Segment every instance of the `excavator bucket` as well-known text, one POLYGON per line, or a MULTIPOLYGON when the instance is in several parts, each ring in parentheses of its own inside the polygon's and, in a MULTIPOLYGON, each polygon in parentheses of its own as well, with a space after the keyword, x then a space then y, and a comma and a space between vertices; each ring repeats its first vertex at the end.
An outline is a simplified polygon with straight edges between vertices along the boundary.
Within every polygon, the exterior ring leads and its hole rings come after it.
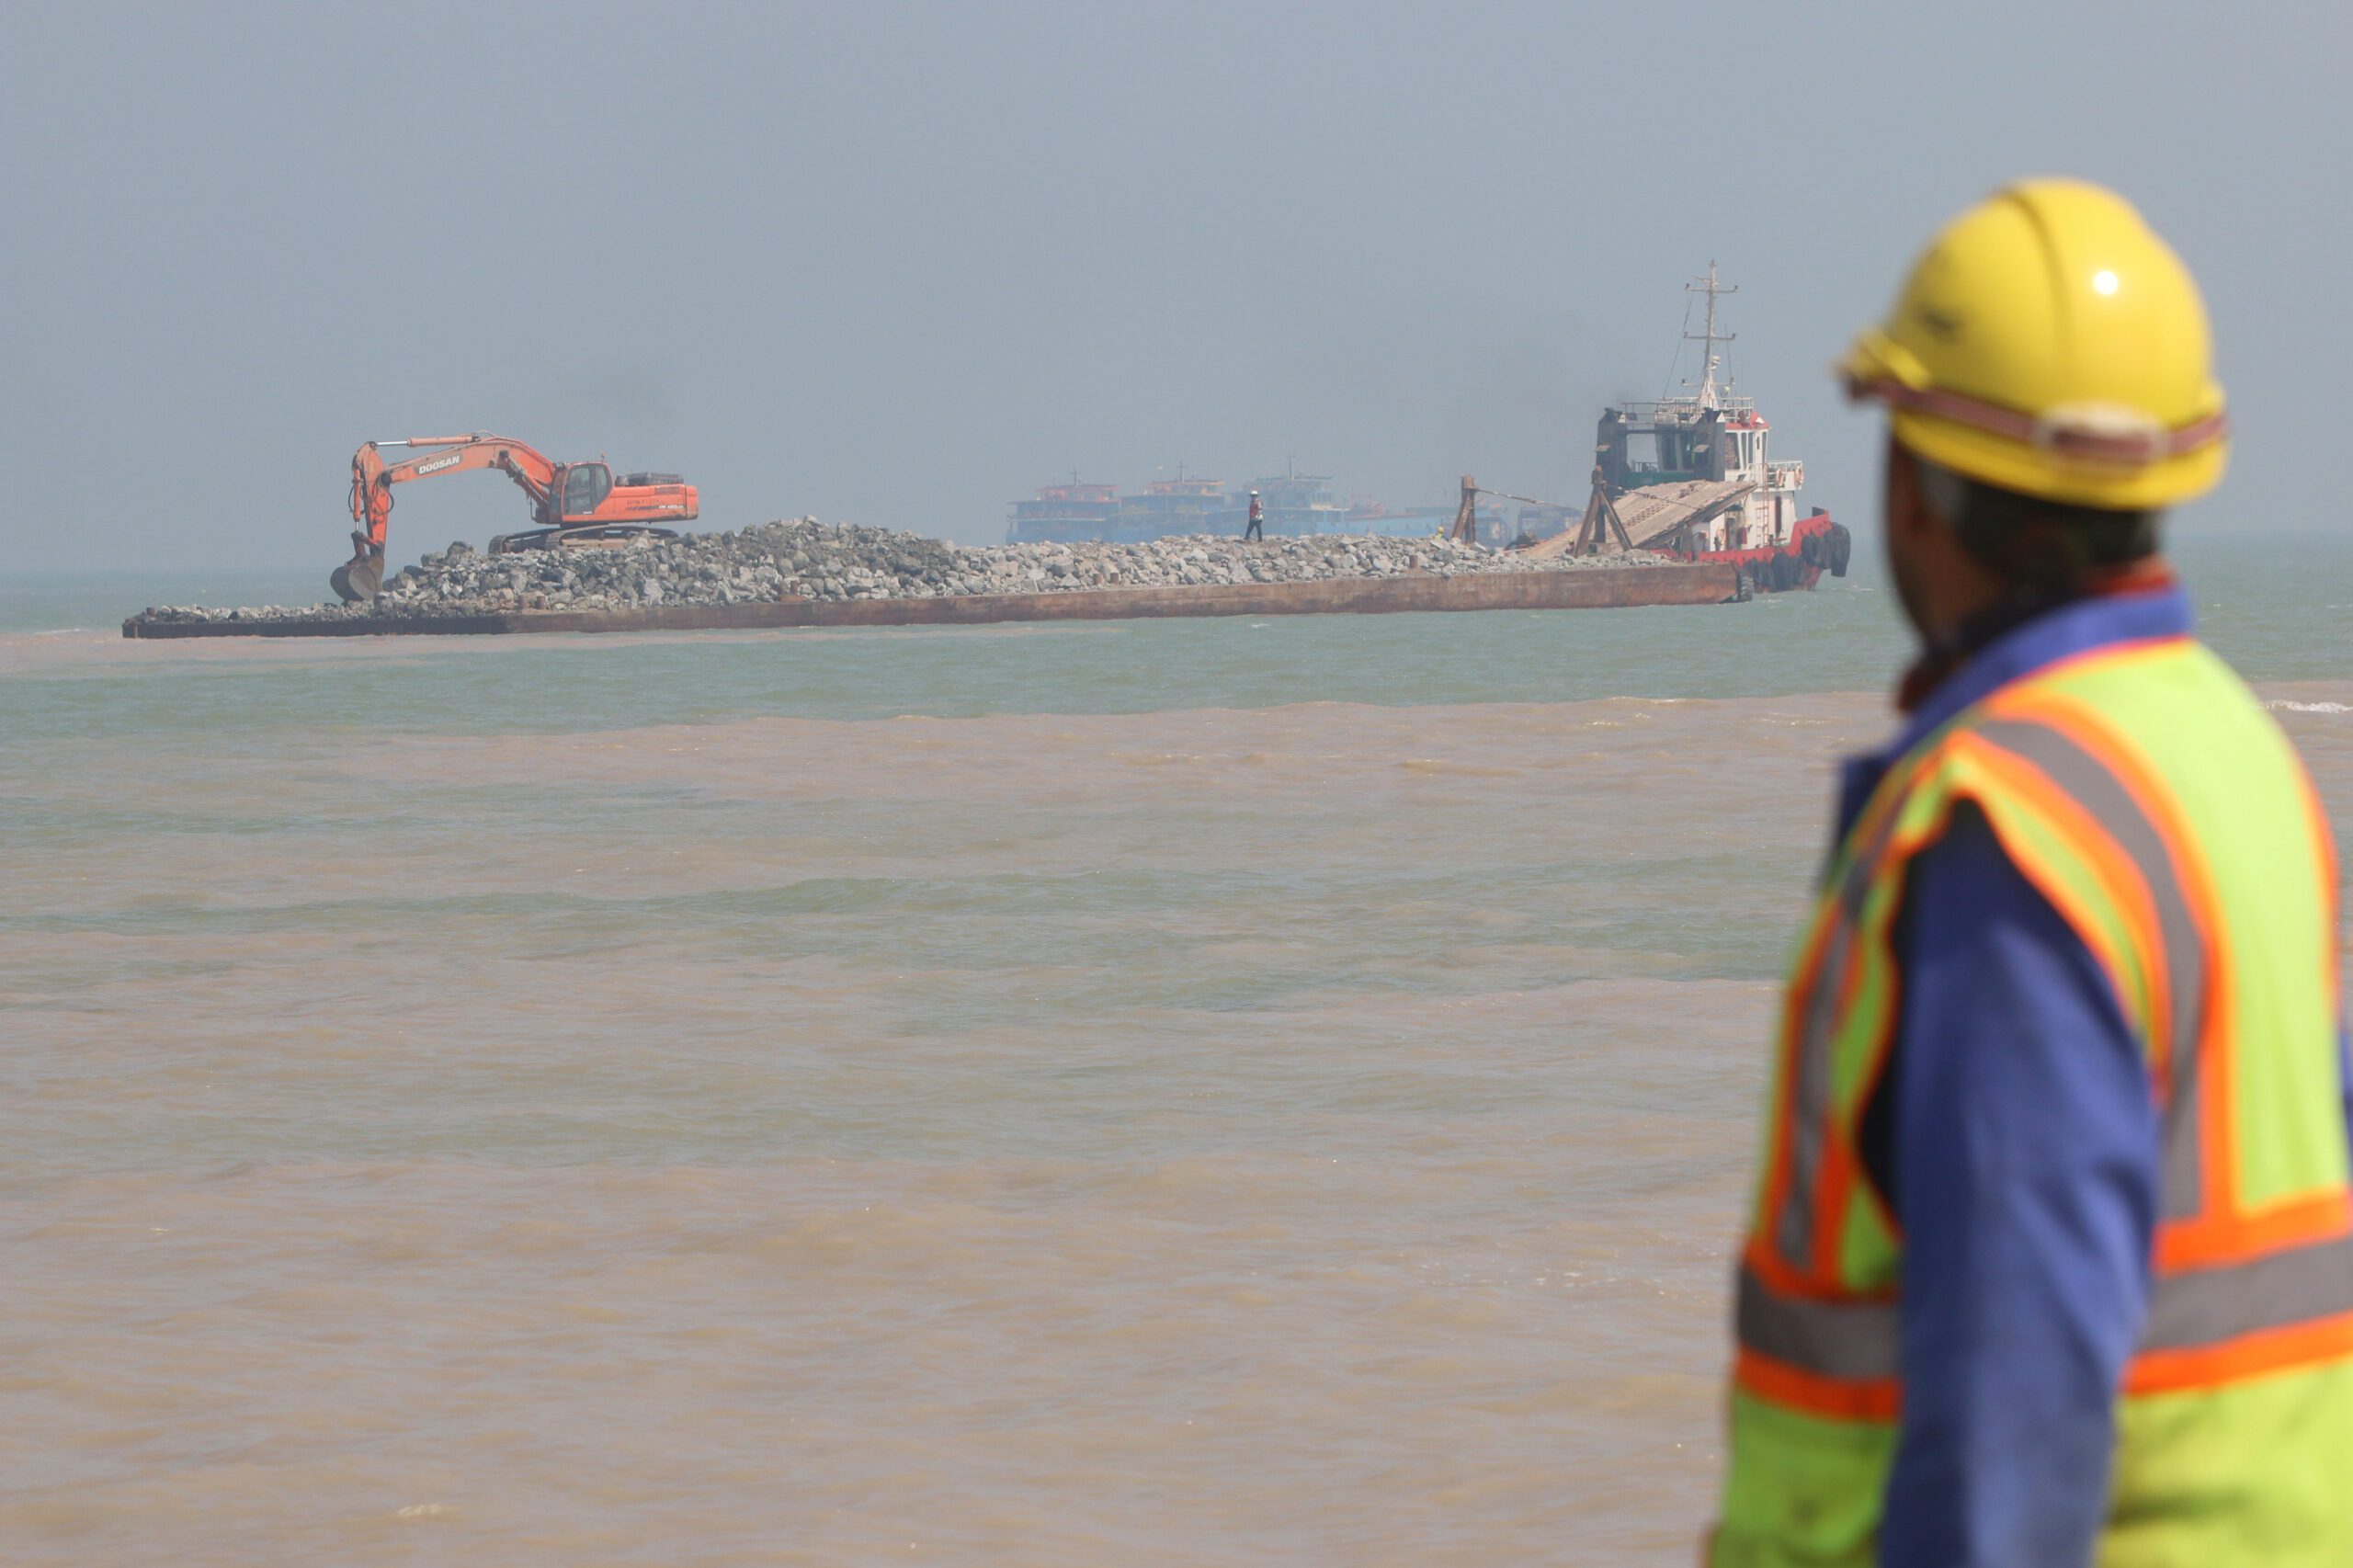
POLYGON ((352 560, 335 568, 330 575, 330 585, 346 603, 371 600, 381 592, 382 574, 382 558, 367 542, 364 536, 354 534, 355 552, 352 560))

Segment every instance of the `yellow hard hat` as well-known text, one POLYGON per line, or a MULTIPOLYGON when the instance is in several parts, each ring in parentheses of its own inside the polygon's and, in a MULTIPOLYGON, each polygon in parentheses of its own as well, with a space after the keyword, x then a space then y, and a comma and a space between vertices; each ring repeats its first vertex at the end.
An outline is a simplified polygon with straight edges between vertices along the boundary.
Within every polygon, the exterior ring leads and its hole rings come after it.
POLYGON ((2156 509, 2201 494, 2221 479, 2229 447, 2222 391, 2211 376, 2210 333, 2201 296, 2186 267, 2129 202, 2098 185, 2047 178, 2011 185, 1951 222, 1916 261, 1885 324, 1863 332, 1838 368, 1852 394, 1889 403, 1894 438, 1925 460, 1995 486, 2054 501, 2121 510, 2156 509))

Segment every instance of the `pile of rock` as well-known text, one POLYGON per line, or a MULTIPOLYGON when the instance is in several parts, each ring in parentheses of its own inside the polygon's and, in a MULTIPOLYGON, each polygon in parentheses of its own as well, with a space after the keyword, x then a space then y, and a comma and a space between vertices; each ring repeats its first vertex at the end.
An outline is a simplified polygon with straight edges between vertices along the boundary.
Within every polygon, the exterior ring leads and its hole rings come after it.
POLYGON ((806 517, 725 532, 631 540, 616 547, 485 554, 459 542, 386 579, 381 597, 363 605, 223 609, 163 606, 146 612, 150 620, 258 619, 333 617, 414 618, 532 609, 614 610, 665 605, 723 605, 802 597, 824 600, 907 598, 1199 585, 1224 585, 1540 570, 1581 571, 1665 561, 1649 553, 1531 561, 1518 554, 1434 540, 1360 536, 1279 537, 1247 544, 1233 537, 1177 537, 1134 543, 1087 542, 963 548, 912 533, 823 525, 806 517))

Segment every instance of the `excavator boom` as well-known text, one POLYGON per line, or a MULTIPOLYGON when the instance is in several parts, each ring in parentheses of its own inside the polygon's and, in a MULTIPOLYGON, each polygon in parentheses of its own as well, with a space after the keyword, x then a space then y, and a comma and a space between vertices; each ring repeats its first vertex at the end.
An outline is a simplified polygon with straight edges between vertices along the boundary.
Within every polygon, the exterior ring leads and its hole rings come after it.
POLYGON ((354 455, 349 495, 354 556, 331 574, 330 584, 346 602, 372 598, 381 588, 392 486, 411 480, 482 469, 503 471, 529 498, 536 533, 503 537, 513 549, 558 542, 575 535, 607 538, 668 530, 642 526, 651 522, 691 519, 699 515, 698 492, 675 475, 633 475, 618 486, 604 461, 556 464, 527 443, 482 431, 475 434, 365 442, 354 455), (388 462, 386 449, 405 449, 410 455, 388 462))

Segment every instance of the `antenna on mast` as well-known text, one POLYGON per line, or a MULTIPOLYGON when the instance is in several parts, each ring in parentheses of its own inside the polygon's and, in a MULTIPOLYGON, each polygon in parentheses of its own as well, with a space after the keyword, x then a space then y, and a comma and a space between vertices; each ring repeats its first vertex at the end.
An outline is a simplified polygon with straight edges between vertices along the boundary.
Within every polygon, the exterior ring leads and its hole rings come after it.
POLYGON ((1716 333, 1716 300, 1719 295, 1738 292, 1738 286, 1719 286, 1716 262, 1711 259, 1705 279, 1686 285, 1686 293, 1704 293, 1707 298, 1706 327, 1702 335, 1682 334, 1686 340, 1703 341, 1703 376, 1698 397, 1699 405, 1705 410, 1720 407, 1715 378, 1719 358, 1715 352, 1715 344, 1733 342, 1737 335, 1716 333))

